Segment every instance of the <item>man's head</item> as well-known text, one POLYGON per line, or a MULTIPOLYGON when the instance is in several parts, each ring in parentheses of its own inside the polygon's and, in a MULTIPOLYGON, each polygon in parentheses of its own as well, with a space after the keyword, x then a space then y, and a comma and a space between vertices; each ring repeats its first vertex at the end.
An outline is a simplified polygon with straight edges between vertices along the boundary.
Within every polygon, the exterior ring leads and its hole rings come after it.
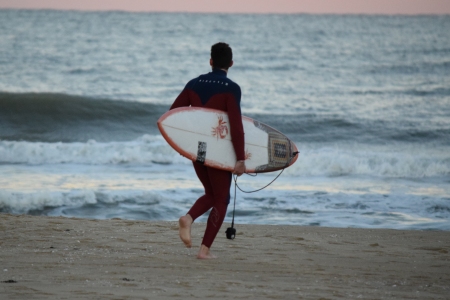
POLYGON ((229 45, 225 43, 220 42, 215 44, 211 47, 211 56, 210 63, 213 68, 225 69, 226 70, 233 65, 233 60, 232 50, 229 46, 229 45))

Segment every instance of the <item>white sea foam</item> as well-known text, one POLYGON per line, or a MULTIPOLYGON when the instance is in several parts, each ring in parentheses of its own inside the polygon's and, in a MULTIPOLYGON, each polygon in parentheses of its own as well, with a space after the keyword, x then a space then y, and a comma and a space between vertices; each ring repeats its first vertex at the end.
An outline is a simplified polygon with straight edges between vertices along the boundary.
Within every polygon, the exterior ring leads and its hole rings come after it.
MULTIPOLYGON (((256 194, 249 195, 238 193, 236 209, 236 219, 237 223, 258 224, 282 224, 345 227, 410 229, 435 229, 450 230, 448 219, 450 215, 450 200, 446 198, 410 194, 396 193, 385 195, 368 191, 346 191, 346 186, 341 187, 341 191, 329 192, 320 191, 320 185, 316 185, 312 190, 307 189, 293 190, 276 188, 276 182, 273 189, 264 190, 256 194)), ((48 215, 102 219, 117 217, 128 219, 163 220, 175 220, 187 211, 197 197, 201 196, 201 190, 183 189, 166 189, 162 186, 158 189, 108 189, 104 190, 100 184, 87 189, 37 190, 32 191, 10 190, 0 190, 0 210, 9 213, 35 213, 48 215)), ((232 212, 230 207, 226 220, 230 221, 232 212)), ((207 214, 199 219, 199 222, 206 222, 207 214)), ((95 181, 96 174, 90 179, 95 181)), ((137 171, 136 177, 141 177, 137 171)), ((171 180, 167 180, 168 186, 171 180)))
MULTIPOLYGON (((286 174, 293 176, 331 176, 362 175, 382 177, 394 177, 417 178, 443 176, 450 176, 450 151, 431 149, 414 146, 399 148, 391 147, 375 147, 364 145, 328 146, 302 145, 298 143, 301 152, 296 163, 286 170, 286 174)), ((59 164, 63 163, 74 164, 102 165, 115 164, 137 164, 144 165, 156 163, 163 164, 189 164, 190 162, 175 152, 164 140, 161 136, 145 135, 138 139, 128 142, 115 142, 101 143, 91 140, 85 143, 57 143, 0 141, 0 163, 7 164, 59 164)))
POLYGON ((181 163, 186 162, 165 142, 161 136, 155 136, 145 135, 137 140, 129 142, 115 142, 101 143, 91 140, 85 143, 78 142, 72 143, 60 143, 29 142, 21 141, 17 142, 5 141, 0 141, 0 163, 27 164, 59 164, 63 163, 101 165, 102 164, 122 164, 181 163))
POLYGON ((87 204, 95 204, 97 201, 94 192, 89 190, 79 191, 60 192, 56 191, 44 191, 24 193, 17 191, 8 191, 0 190, 0 209, 15 213, 27 213, 34 210, 41 210, 47 207, 74 206, 81 206, 87 204))
POLYGON ((84 190, 52 191, 35 191, 27 192, 4 190, 0 190, 0 209, 13 213, 28 213, 37 210, 60 208, 79 208, 85 205, 112 204, 122 203, 130 200, 134 205, 158 205, 165 197, 155 192, 130 190, 116 191, 97 191, 86 189, 84 190))
POLYGON ((363 175, 383 177, 419 178, 450 175, 450 150, 446 152, 445 149, 438 150, 428 149, 421 147, 413 146, 397 148, 391 146, 387 147, 354 144, 352 145, 329 147, 314 147, 308 146, 302 149, 297 161, 291 168, 286 171, 287 174, 306 176, 330 176, 363 175))

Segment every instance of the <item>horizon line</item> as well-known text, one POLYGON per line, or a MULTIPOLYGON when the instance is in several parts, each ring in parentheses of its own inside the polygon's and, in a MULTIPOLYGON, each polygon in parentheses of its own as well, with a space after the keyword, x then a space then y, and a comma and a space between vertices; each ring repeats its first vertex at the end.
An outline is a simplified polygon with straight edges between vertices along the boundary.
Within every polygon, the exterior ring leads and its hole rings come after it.
POLYGON ((149 13, 183 14, 211 14, 234 15, 327 15, 356 16, 360 15, 367 16, 450 16, 449 12, 441 13, 433 13, 429 12, 423 13, 395 13, 377 12, 373 13, 367 12, 238 12, 204 11, 181 11, 147 10, 137 10, 115 9, 79 9, 73 8, 69 9, 53 8, 22 8, 4 7, 0 7, 0 10, 35 11, 58 11, 65 12, 63 11, 76 12, 111 12, 134 13, 142 14, 149 13))

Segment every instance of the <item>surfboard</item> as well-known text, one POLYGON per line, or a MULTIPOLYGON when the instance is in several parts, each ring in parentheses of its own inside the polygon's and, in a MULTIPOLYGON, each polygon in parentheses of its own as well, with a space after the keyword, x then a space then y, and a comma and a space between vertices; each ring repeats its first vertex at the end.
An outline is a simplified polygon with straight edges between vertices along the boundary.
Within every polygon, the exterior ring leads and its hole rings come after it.
MULTIPOLYGON (((236 155, 232 144, 228 116, 226 112, 213 109, 197 107, 181 107, 169 111, 162 115, 157 122, 158 127, 162 135, 171 147, 184 157, 211 167, 229 171, 233 171, 236 161, 236 155)), ((297 160, 298 150, 295 144, 283 134, 270 126, 248 117, 242 116, 243 127, 245 134, 245 161, 247 173, 260 173, 276 171, 291 166, 297 160)))

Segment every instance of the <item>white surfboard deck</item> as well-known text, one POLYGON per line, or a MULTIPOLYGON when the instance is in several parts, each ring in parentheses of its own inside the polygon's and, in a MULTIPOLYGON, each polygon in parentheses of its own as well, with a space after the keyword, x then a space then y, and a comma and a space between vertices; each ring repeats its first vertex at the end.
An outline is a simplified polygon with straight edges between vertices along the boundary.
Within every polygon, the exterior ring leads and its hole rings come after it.
MULTIPOLYGON (((181 107, 169 111, 160 117, 157 122, 159 130, 168 143, 179 153, 190 160, 199 162, 211 167, 229 171, 233 171, 236 161, 236 155, 232 144, 227 113, 219 110, 197 107, 181 107)), ((248 117, 243 116, 242 118, 245 135, 245 161, 247 173, 259 173, 276 171, 290 166, 296 161, 298 152, 296 145, 283 134, 269 126, 248 117)))

